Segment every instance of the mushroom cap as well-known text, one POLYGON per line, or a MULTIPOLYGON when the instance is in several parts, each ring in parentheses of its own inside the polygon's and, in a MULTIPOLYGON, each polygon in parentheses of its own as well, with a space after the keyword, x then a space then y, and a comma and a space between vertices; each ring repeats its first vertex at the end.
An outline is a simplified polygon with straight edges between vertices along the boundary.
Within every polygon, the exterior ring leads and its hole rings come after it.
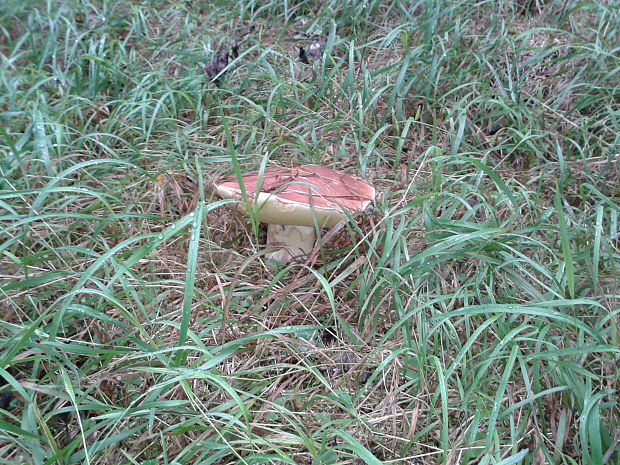
MULTIPOLYGON (((375 198, 375 189, 368 183, 355 176, 318 165, 306 165, 289 168, 283 167, 265 168, 262 177, 262 186, 257 197, 256 193, 259 182, 259 172, 251 172, 242 177, 246 192, 251 202, 257 202, 259 220, 263 223, 304 226, 313 226, 315 216, 319 227, 331 227, 346 217, 345 211, 352 213, 363 211, 375 198)), ((219 180, 216 187, 220 195, 225 198, 242 199, 242 192, 235 175, 219 180)), ((245 212, 245 206, 241 204, 236 206, 241 212, 245 212)))

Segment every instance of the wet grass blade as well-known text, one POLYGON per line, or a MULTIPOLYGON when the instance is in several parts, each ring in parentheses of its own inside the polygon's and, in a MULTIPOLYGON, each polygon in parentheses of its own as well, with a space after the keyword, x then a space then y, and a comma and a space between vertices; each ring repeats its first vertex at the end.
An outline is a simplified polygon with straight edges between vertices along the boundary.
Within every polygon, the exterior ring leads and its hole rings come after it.
POLYGON ((556 185, 555 208, 558 219, 562 255, 564 260, 563 267, 566 278, 566 283, 570 297, 575 298, 575 280, 573 258, 570 246, 570 238, 563 207, 559 184, 556 185))

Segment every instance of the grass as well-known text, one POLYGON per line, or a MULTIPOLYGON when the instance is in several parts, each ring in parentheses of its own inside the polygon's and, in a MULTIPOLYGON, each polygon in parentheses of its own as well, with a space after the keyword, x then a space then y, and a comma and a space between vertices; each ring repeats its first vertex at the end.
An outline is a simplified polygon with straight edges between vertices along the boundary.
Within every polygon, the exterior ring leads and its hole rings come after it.
POLYGON ((344 1, 332 0, 205 2, 5 0, 0 9, 0 464, 500 464, 618 464, 619 458, 619 237, 620 7, 616 1, 344 1), (212 191, 216 177, 291 162, 321 164, 356 174, 372 182, 380 193, 371 212, 323 233, 325 242, 316 260, 280 268, 264 262, 264 226, 241 220, 212 191), (230 62, 216 85, 205 78, 204 65, 234 37, 241 55, 230 62), (298 46, 308 47, 320 36, 328 39, 320 61, 301 64, 298 46))

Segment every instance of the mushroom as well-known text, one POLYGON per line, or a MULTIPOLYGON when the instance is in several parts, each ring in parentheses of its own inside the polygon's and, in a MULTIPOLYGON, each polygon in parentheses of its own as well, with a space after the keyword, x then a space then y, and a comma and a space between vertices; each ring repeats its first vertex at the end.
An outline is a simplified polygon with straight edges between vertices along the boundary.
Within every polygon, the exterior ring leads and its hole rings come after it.
MULTIPOLYGON (((274 167, 265 169, 259 180, 259 172, 251 172, 242 177, 244 187, 253 208, 257 213, 259 221, 268 224, 267 247, 280 247, 280 250, 267 254, 268 259, 285 262, 295 259, 303 259, 312 251, 316 239, 315 224, 320 228, 333 226, 349 214, 362 211, 374 200, 375 190, 371 185, 355 176, 317 165, 307 165, 290 168, 274 167)), ((242 200, 242 191, 236 176, 230 176, 216 183, 217 190, 222 197, 242 200)), ((245 204, 237 204, 238 210, 245 214, 245 204)))

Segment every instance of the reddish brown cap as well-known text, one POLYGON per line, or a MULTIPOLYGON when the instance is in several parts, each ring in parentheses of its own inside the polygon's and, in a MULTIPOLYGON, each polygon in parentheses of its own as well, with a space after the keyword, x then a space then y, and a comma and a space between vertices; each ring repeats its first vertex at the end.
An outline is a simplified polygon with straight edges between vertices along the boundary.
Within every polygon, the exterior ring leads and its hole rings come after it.
MULTIPOLYGON (((259 219, 265 223, 313 226, 313 217, 316 217, 320 226, 332 226, 345 216, 344 211, 351 213, 362 211, 374 200, 375 190, 371 185, 355 176, 328 168, 314 165, 307 165, 290 168, 274 167, 265 169, 260 181, 258 172, 249 173, 243 176, 243 182, 247 193, 251 200, 255 201, 257 186, 261 180, 262 184, 258 197, 259 219)), ((235 176, 231 176, 220 181, 216 187, 223 197, 241 199, 241 189, 235 176)))

